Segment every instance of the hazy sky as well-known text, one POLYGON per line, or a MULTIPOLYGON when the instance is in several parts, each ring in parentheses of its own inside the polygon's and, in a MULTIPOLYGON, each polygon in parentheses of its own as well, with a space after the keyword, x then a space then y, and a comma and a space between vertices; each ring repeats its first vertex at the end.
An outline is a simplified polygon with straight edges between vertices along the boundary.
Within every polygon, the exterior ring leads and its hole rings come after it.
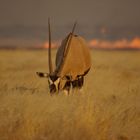
POLYGON ((52 37, 55 41, 63 38, 70 32, 74 22, 77 21, 78 23, 75 33, 84 37, 89 40, 95 38, 103 39, 108 40, 114 40, 121 39, 125 38, 129 40, 140 36, 140 0, 0 0, 0 40, 9 39, 16 39, 32 40, 30 39, 39 40, 47 40, 47 21, 49 16, 51 18, 52 28, 52 37))
POLYGON ((0 0, 0 26, 11 25, 30 25, 45 26, 47 23, 47 18, 50 17, 55 24, 62 25, 73 23, 73 21, 77 20, 79 24, 92 26, 96 25, 117 26, 124 26, 139 27, 140 25, 140 0, 0 0))

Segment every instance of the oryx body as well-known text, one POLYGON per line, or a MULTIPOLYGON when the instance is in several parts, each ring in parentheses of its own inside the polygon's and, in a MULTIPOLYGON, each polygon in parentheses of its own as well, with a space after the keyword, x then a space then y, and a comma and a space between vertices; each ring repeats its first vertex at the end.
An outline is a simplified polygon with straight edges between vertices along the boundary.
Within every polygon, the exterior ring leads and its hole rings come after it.
POLYGON ((50 72, 49 74, 38 72, 37 74, 41 77, 48 77, 48 79, 50 91, 52 93, 62 90, 65 90, 69 92, 70 88, 81 88, 83 85, 84 76, 87 74, 90 69, 91 65, 91 61, 89 49, 87 45, 85 40, 81 37, 73 34, 75 26, 74 27, 72 33, 69 34, 62 42, 59 48, 58 49, 56 56, 56 67, 54 71, 52 70, 51 57, 51 47, 49 47, 49 64, 50 72))
POLYGON ((91 61, 89 51, 89 49, 87 45, 85 40, 81 37, 76 35, 73 35, 69 34, 62 42, 62 43, 57 52, 56 59, 56 74, 57 72, 59 77, 71 76, 71 80, 75 80, 78 74, 79 75, 83 75, 85 71, 87 71, 91 66, 91 61), (71 43, 69 47, 68 53, 67 50, 68 44, 70 36, 72 36, 71 43), (64 55, 66 54, 66 56, 64 55), (64 57, 65 56, 65 59, 64 57))

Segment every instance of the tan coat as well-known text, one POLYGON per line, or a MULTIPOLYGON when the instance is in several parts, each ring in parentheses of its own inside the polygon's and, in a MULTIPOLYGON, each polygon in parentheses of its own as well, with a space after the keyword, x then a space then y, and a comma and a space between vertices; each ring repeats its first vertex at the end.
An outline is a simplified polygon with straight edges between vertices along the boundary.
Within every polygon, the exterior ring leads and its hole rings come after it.
POLYGON ((79 75, 83 75, 85 71, 87 71, 91 66, 91 61, 89 49, 86 42, 82 37, 74 35, 72 37, 69 48, 68 47, 68 43, 70 39, 71 34, 69 34, 62 42, 62 43, 59 49, 58 50, 56 57, 56 71, 59 77, 63 78, 63 77, 67 75, 72 77, 72 80, 75 80, 76 76, 79 75), (66 49, 68 49, 68 50, 67 54, 66 53, 66 49), (65 53, 67 55, 64 58, 65 53))

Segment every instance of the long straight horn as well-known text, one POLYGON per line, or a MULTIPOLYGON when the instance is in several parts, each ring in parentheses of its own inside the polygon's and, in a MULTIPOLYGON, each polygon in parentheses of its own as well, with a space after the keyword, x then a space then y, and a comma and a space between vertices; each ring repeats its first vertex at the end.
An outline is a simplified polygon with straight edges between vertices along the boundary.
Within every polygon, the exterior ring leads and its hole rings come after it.
POLYGON ((75 22, 72 29, 72 35, 73 35, 75 28, 77 24, 77 22, 75 22))
POLYGON ((68 38, 68 42, 66 46, 65 47, 65 51, 62 62, 62 65, 58 73, 58 75, 60 75, 64 65, 64 63, 66 59, 67 55, 69 51, 70 46, 74 32, 77 22, 75 22, 73 26, 72 31, 69 35, 68 38))
POLYGON ((51 31, 50 22, 50 18, 48 18, 48 31, 49 41, 49 45, 48 54, 48 58, 49 70, 50 75, 53 71, 52 63, 51 54, 51 31))
POLYGON ((67 54, 69 50, 69 49, 72 39, 74 32, 77 22, 75 22, 73 26, 72 31, 70 34, 67 47, 65 52, 66 52, 64 56, 64 58, 67 54))

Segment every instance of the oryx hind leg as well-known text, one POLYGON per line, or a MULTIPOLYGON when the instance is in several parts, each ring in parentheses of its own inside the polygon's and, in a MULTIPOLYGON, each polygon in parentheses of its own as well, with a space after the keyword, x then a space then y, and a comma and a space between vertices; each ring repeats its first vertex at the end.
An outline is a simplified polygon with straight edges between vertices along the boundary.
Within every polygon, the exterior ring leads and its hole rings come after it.
POLYGON ((48 73, 38 72, 36 72, 37 75, 42 78, 44 77, 48 77, 48 73))
POLYGON ((84 78, 85 77, 81 76, 76 79, 77 80, 72 81, 72 87, 74 88, 81 89, 83 86, 84 82, 84 78))
POLYGON ((83 86, 84 82, 84 76, 80 76, 78 79, 78 87, 80 90, 83 86))

